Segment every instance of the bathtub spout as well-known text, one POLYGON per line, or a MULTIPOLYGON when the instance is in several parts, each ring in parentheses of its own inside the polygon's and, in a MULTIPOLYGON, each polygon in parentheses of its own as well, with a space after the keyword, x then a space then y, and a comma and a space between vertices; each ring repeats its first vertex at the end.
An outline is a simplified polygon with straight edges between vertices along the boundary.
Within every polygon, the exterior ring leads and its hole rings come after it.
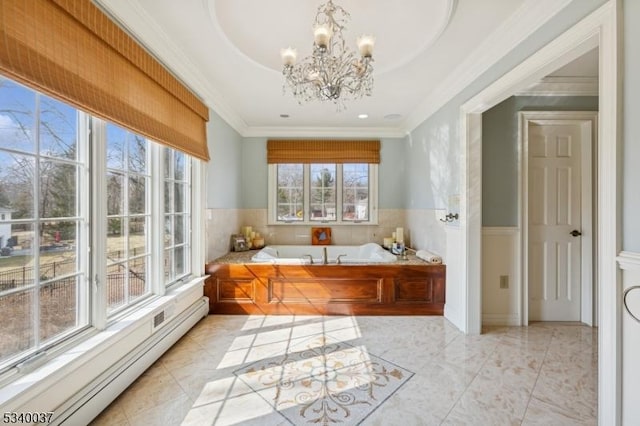
POLYGON ((322 258, 322 264, 327 266, 328 262, 327 248, 323 247, 322 258))
POLYGON ((313 258, 311 254, 306 254, 301 257, 304 258, 308 256, 310 264, 313 265, 314 263, 313 258))

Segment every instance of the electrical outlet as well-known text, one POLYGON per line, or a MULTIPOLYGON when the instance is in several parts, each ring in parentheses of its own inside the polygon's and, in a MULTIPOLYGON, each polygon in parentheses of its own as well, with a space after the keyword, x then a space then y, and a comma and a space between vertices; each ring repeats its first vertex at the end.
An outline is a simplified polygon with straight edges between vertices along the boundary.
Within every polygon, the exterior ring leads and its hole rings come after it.
POLYGON ((500 289, 508 289, 509 287, 509 276, 507 275, 501 275, 500 278, 500 289))

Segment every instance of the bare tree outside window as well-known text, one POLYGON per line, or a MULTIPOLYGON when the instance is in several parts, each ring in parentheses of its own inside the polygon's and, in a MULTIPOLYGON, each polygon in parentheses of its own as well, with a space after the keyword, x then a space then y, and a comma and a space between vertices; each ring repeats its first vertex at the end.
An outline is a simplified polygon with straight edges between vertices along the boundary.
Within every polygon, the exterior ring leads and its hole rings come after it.
POLYGON ((337 194, 336 185, 336 164, 310 164, 311 183, 310 200, 310 214, 309 216, 312 221, 332 221, 336 220, 336 198, 337 194))
POLYGON ((304 172, 302 164, 277 164, 277 216, 279 221, 300 221, 304 220, 304 172))
POLYGON ((107 239, 107 274, 108 312, 112 314, 128 306, 132 303, 150 293, 150 289, 148 277, 150 250, 147 230, 150 225, 150 215, 148 199, 149 183, 150 178, 149 173, 148 144, 145 138, 130 132, 108 122, 106 131, 107 137, 107 239))
POLYGON ((342 205, 343 209, 343 220, 364 221, 369 221, 369 164, 343 164, 343 201, 342 205))

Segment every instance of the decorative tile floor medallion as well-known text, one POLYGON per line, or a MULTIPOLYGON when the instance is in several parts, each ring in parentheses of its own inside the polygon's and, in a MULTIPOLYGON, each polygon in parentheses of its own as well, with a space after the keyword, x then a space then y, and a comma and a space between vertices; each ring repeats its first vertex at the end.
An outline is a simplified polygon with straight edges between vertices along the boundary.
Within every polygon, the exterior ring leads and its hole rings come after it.
POLYGON ((364 347, 356 347, 327 336, 320 336, 294 346, 286 354, 259 361, 235 371, 234 374, 272 405, 278 412, 295 425, 311 424, 316 425, 357 425, 373 412, 414 375, 414 373, 369 353, 364 347))

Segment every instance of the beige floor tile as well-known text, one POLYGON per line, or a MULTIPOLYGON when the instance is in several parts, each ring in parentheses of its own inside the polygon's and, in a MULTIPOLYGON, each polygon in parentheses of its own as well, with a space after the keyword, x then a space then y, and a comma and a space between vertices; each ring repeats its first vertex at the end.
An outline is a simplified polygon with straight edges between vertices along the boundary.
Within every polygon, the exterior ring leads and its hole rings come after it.
POLYGON ((582 425, 596 424, 597 408, 597 330, 581 325, 537 323, 527 327, 486 327, 481 336, 465 336, 442 317, 402 317, 236 316, 208 316, 199 323, 102 413, 92 424, 149 424, 194 426, 235 424, 268 426, 288 425, 286 408, 280 413, 273 408, 273 403, 247 385, 233 373, 258 361, 268 362, 318 336, 324 336, 355 347, 410 371, 416 373, 363 420, 362 425, 500 425, 523 424, 582 425))
POLYGON ((91 426, 131 426, 123 410, 119 405, 112 404, 106 409, 97 417, 91 422, 91 426))
POLYGON ((162 403, 151 408, 139 411, 136 415, 129 417, 130 426, 147 426, 151 425, 172 426, 179 426, 192 408, 193 402, 185 393, 180 393, 173 398, 162 402, 162 403))
POLYGON ((536 398, 532 398, 529 404, 524 418, 522 424, 524 426, 542 425, 583 426, 593 426, 597 425, 597 418, 582 414, 578 416, 574 413, 566 411, 560 407, 541 401, 536 398))

